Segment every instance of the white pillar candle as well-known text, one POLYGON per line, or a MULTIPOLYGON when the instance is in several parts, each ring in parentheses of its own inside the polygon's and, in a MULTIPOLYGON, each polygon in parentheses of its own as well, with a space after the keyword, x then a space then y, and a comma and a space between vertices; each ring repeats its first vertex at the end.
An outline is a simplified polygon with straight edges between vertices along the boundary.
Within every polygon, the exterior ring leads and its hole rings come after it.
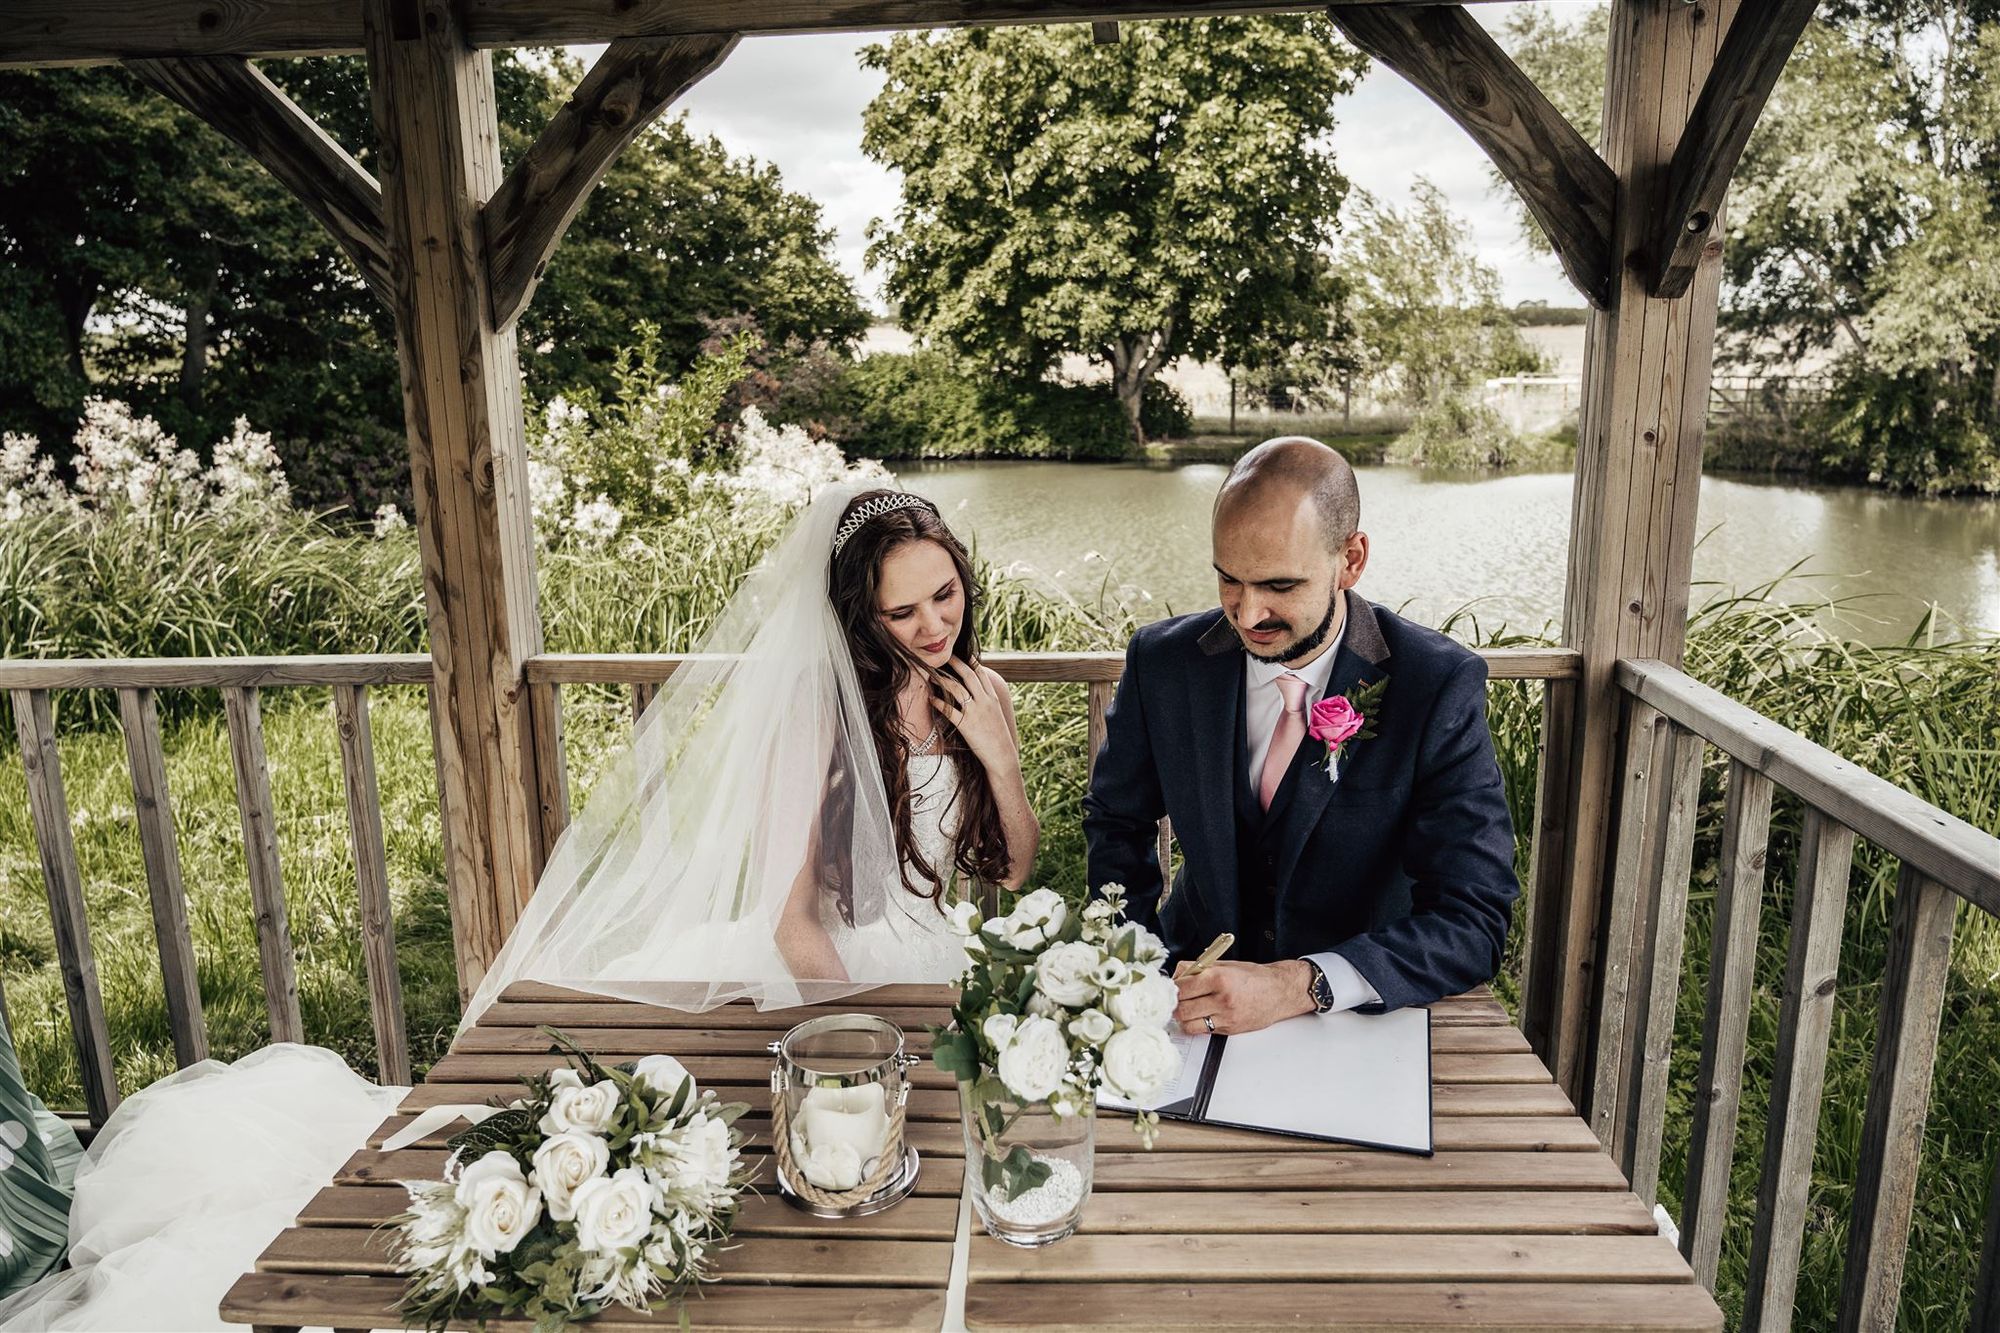
POLYGON ((886 1150, 889 1128, 884 1086, 878 1082, 843 1088, 815 1087, 807 1091, 796 1119, 809 1155, 831 1150, 836 1144, 850 1147, 865 1168, 886 1150))

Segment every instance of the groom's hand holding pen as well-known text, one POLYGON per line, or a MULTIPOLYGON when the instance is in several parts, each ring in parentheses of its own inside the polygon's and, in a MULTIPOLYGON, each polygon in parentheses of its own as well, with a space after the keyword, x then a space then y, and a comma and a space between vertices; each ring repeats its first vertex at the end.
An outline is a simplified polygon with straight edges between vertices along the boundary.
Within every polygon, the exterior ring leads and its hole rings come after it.
POLYGON ((1234 936, 1224 932, 1195 960, 1181 964, 1174 975, 1181 996, 1173 1017, 1187 1035, 1245 1033, 1312 1010, 1309 988, 1310 968, 1304 961, 1289 960, 1268 964, 1218 961, 1234 943, 1234 936))

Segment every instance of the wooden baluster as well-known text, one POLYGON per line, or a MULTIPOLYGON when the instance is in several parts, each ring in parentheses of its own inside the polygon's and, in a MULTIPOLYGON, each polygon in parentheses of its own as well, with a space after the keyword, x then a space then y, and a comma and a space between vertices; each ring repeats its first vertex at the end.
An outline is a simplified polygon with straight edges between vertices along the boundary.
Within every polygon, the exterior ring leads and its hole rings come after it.
POLYGON ((1699 1281, 1712 1291, 1716 1283, 1739 1110, 1774 783, 1744 763, 1732 760, 1729 773, 1704 1013, 1704 1024, 1681 1223, 1681 1246, 1699 1281))
POLYGON ((2000 1153, 1996 1153, 1992 1180, 1990 1184, 1981 1261, 1974 1284, 1970 1328, 1977 1330, 1990 1330, 2000 1324, 2000 1153))
POLYGON ((542 863, 544 867, 569 820, 569 794, 565 758, 562 747, 560 686, 553 683, 534 683, 529 686, 531 737, 535 750, 542 863))
POLYGON ((1655 789, 1651 819, 1655 829, 1641 891, 1641 906, 1648 912, 1632 990, 1647 997, 1637 1015, 1641 1028, 1630 1034, 1632 1074, 1626 1117, 1623 1167, 1635 1193, 1650 1207, 1656 1198, 1672 1045, 1699 800, 1703 742, 1697 734, 1670 723, 1666 743, 1666 763, 1655 789))
POLYGON ((15 724, 26 777, 31 820, 35 834, 86 1105, 93 1125, 102 1125, 120 1099, 90 935, 58 755, 48 690, 11 690, 15 724))
POLYGON ((162 974, 168 1018, 178 1066, 184 1068, 208 1057, 196 962, 190 932, 154 693, 150 688, 119 688, 118 697, 162 974))
POLYGON ((1854 832, 1817 810, 1808 808, 1802 831, 1777 1046, 1742 1326, 1746 1331, 1790 1328, 1811 1182, 1811 1166, 1825 1072, 1844 911, 1855 838, 1854 832))
POLYGON ((1093 777, 1099 751, 1105 743, 1107 728, 1107 715, 1115 690, 1114 682, 1090 682, 1087 688, 1088 710, 1087 750, 1086 760, 1087 777, 1093 777))
POLYGON ((633 721, 636 726, 658 691, 658 683, 642 681, 633 683, 631 687, 632 697, 633 721))
POLYGON ((412 1082, 381 815, 379 791, 366 686, 337 684, 333 689, 350 836, 355 866, 363 949, 378 1056, 379 1082, 404 1086, 412 1082))
POLYGON ((1656 759, 1666 726, 1664 718, 1648 705, 1628 696, 1625 701, 1625 755, 1620 789, 1615 866, 1603 953, 1604 965, 1590 1107, 1590 1124, 1613 1158, 1623 1160, 1624 1123, 1619 1096, 1628 1083, 1624 1073, 1632 1017, 1630 1003, 1637 923, 1644 919, 1638 908, 1642 870, 1649 864, 1653 824, 1649 817, 1656 759))
POLYGON ((260 959, 273 1042, 303 1042, 294 952, 290 934, 276 839, 275 814, 262 729, 259 693, 255 687, 229 686, 223 690, 248 877, 254 907, 260 959))
POLYGON ((1943 1005, 1948 980, 1957 896, 1906 864, 1901 868, 1892 918, 1889 955, 1882 987, 1840 1307, 1841 1331, 1894 1330, 1943 1005))
POLYGON ((1547 1001, 1558 969, 1561 934, 1556 926, 1563 899, 1562 877, 1568 834, 1563 784, 1569 780, 1572 727, 1575 715, 1577 683, 1573 678, 1543 680, 1535 814, 1524 912, 1519 1014, 1523 1030, 1539 1054, 1547 1054, 1547 1001))

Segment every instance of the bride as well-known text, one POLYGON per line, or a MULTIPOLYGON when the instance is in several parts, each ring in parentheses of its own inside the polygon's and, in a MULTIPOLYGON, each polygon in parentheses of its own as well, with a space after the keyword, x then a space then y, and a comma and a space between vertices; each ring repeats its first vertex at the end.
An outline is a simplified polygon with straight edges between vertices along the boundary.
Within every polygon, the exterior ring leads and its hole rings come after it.
POLYGON ((979 594, 967 553, 929 501, 905 492, 841 487, 822 492, 745 583, 694 656, 663 688, 556 848, 535 894, 466 1011, 466 1027, 515 980, 530 979, 693 1011, 745 997, 766 1008, 824 1001, 886 982, 949 982, 963 967, 962 947, 946 923, 946 909, 979 883, 1017 889, 1028 876, 1040 835, 1024 787, 1008 686, 980 661, 972 614, 979 594))
MULTIPOLYGON (((582 814, 560 841, 535 895, 468 1009, 467 1024, 514 980, 527 978, 692 1009, 747 996, 766 1008, 825 999, 889 981, 950 981, 964 960, 944 911, 978 882, 1015 889, 1027 878, 1040 836, 1023 787, 1013 711, 1006 684, 980 663, 972 616, 978 593, 966 552, 928 501, 903 492, 845 488, 822 493, 744 585, 696 654, 649 706, 629 747, 609 762, 582 814)), ((206 1060, 131 1096, 114 1112, 76 1172, 68 1230, 71 1265, 0 1301, 0 1329, 222 1328, 215 1307, 229 1283, 408 1091, 370 1085, 329 1050, 274 1044, 230 1065, 206 1060)))

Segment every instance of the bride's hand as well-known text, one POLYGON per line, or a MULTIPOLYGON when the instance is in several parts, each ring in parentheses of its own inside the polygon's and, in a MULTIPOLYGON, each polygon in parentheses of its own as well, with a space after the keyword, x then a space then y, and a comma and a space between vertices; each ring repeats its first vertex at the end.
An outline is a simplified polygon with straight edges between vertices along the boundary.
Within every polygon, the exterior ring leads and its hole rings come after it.
POLYGON ((1018 766, 1019 758, 1003 685, 982 668, 971 667, 955 657, 946 666, 932 673, 933 704, 964 740, 973 753, 990 771, 996 766, 1018 766))

